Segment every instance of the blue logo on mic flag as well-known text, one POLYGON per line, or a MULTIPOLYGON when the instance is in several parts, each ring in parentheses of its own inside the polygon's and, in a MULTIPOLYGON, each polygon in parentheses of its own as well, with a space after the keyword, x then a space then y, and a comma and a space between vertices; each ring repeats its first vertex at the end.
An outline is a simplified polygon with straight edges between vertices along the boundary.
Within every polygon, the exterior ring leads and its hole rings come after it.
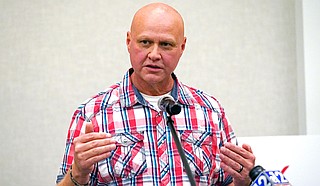
POLYGON ((286 185, 290 185, 289 181, 288 181, 280 171, 276 170, 274 171, 265 171, 260 174, 252 183, 251 186, 275 186, 279 184, 286 185))

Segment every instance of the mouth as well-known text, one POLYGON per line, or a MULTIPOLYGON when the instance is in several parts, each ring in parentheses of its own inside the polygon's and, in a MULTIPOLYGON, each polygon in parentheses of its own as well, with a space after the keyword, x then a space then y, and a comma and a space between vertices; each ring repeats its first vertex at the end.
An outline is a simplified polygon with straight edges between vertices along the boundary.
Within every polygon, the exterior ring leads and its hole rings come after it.
POLYGON ((146 65, 145 67, 153 69, 161 69, 161 67, 154 65, 146 65))
POLYGON ((161 72, 163 68, 159 67, 161 66, 153 65, 146 65, 144 66, 146 70, 150 73, 152 73, 152 74, 161 72))

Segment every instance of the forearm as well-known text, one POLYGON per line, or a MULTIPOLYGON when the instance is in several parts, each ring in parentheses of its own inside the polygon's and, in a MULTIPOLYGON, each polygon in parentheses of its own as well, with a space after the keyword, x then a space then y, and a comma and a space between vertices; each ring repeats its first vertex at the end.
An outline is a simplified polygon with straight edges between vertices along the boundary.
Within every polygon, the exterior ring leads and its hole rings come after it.
POLYGON ((73 182, 71 181, 70 172, 69 173, 70 169, 65 176, 57 185, 58 186, 74 186, 73 182))
POLYGON ((85 176, 81 176, 74 170, 71 169, 73 168, 70 168, 64 177, 57 185, 58 186, 66 186, 83 185, 88 185, 89 181, 89 175, 85 176))

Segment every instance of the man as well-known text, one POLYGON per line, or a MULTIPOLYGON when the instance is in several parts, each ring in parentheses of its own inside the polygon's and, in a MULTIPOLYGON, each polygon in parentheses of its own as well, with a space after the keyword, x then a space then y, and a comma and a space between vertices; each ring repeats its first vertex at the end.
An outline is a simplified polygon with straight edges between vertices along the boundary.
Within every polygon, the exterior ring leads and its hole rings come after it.
POLYGON ((255 159, 250 146, 245 145, 241 147, 236 145, 236 138, 232 129, 227 120, 223 109, 217 100, 201 91, 182 84, 173 73, 185 49, 184 24, 181 16, 174 8, 162 3, 152 3, 141 8, 134 16, 126 41, 132 67, 125 75, 123 80, 100 93, 83 104, 75 111, 68 134, 64 159, 57 180, 58 185, 189 185, 189 181, 169 128, 166 124, 166 114, 157 107, 158 99, 165 95, 171 95, 182 107, 181 113, 172 117, 176 129, 188 160, 195 182, 199 185, 249 185, 251 181, 247 173, 253 168, 255 159))

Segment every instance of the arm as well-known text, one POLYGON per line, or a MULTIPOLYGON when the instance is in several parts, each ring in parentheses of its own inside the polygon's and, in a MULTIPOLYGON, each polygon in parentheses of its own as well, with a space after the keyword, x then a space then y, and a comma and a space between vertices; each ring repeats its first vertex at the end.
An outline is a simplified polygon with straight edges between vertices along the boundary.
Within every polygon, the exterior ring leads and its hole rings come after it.
POLYGON ((221 160, 220 166, 226 174, 233 178, 233 182, 228 185, 230 186, 249 186, 251 182, 249 175, 250 170, 254 167, 255 161, 255 157, 250 146, 245 144, 241 147, 237 145, 237 141, 231 126, 229 124, 223 108, 220 105, 222 127, 221 129, 222 133, 221 137, 222 141, 222 147, 220 148, 220 152, 219 156, 221 160))
POLYGON ((70 174, 70 170, 68 170, 67 174, 65 176, 61 181, 61 182, 58 183, 57 186, 74 186, 74 184, 71 180, 70 174))
MULTIPOLYGON (((89 177, 94 168, 94 165, 98 162, 109 157, 112 150, 116 149, 115 143, 110 134, 93 132, 93 125, 90 123, 86 123, 85 134, 79 136, 74 139, 73 144, 73 148, 74 156, 72 167, 72 175, 75 180, 80 184, 85 184, 89 182, 90 177, 89 177)), ((75 184, 71 181, 70 170, 68 170, 66 174, 62 180, 58 184, 58 186, 74 186, 75 184)))

